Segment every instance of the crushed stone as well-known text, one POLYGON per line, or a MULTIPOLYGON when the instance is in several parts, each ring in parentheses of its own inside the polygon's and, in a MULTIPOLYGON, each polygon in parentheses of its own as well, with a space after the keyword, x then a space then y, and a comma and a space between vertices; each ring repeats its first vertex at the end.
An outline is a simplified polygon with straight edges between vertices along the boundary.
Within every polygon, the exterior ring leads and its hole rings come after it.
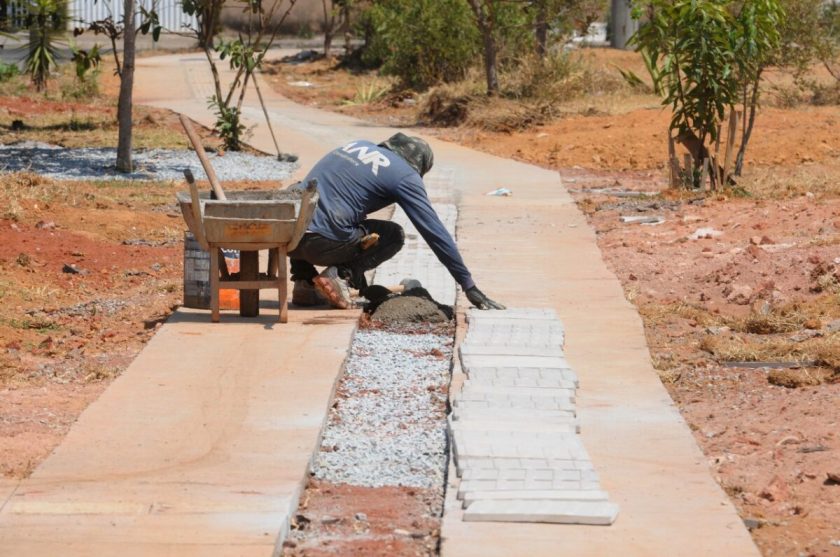
POLYGON ((443 489, 446 464, 446 405, 453 345, 453 335, 434 333, 409 334, 388 330, 361 329, 356 332, 322 440, 321 448, 313 465, 313 473, 318 479, 369 487, 398 486, 443 489))
MULTIPOLYGON (((117 172, 115 167, 116 148, 66 148, 41 142, 21 142, 16 144, 0 145, 0 172, 30 171, 56 180, 183 180, 183 169, 190 168, 197 180, 207 179, 194 150, 160 149, 136 150, 132 153, 136 172, 126 174, 117 172)), ((220 181, 252 180, 287 180, 298 166, 294 163, 282 162, 271 156, 259 156, 238 152, 226 152, 222 155, 207 153, 220 181)))

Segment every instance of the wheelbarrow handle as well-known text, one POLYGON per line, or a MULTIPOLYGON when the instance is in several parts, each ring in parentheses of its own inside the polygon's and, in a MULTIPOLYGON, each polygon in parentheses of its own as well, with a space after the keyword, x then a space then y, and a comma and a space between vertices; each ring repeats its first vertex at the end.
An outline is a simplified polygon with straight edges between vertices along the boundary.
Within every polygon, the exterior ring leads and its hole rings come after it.
POLYGON ((196 153, 201 163, 213 190, 218 200, 225 200, 227 199, 222 187, 201 143, 200 139, 194 128, 190 119, 181 113, 179 118, 196 153))

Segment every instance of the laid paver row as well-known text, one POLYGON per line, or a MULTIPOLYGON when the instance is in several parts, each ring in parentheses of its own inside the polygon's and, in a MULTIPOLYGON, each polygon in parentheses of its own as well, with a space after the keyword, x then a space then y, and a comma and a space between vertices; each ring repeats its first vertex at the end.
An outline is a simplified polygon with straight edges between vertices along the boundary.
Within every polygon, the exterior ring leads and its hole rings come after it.
POLYGON ((454 399, 449 429, 459 482, 457 493, 465 506, 464 521, 547 522, 607 525, 615 521, 619 509, 601 488, 598 476, 579 436, 580 428, 575 405, 578 379, 563 355, 564 329, 553 310, 523 308, 489 312, 470 311, 468 315, 469 329, 460 348, 461 364, 468 378, 454 399))
MULTIPOLYGON (((455 281, 433 253, 401 208, 396 207, 391 220, 403 227, 405 234, 405 243, 403 249, 394 257, 377 268, 374 283, 386 286, 396 285, 405 278, 413 278, 420 281, 422 285, 437 302, 447 305, 454 305, 457 293, 455 281)), ((425 177, 426 187, 434 209, 439 216, 448 232, 454 236, 457 220, 457 207, 451 201, 451 188, 455 173, 450 169, 442 168, 433 171, 425 177)))

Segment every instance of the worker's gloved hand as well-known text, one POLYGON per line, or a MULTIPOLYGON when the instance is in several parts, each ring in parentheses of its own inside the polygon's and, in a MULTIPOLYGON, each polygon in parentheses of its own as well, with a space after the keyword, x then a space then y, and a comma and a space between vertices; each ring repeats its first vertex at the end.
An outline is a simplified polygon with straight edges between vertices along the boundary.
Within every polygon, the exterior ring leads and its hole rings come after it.
POLYGON ((475 286, 467 289, 465 293, 469 301, 477 308, 481 310, 502 310, 506 309, 505 306, 494 301, 489 298, 475 286))

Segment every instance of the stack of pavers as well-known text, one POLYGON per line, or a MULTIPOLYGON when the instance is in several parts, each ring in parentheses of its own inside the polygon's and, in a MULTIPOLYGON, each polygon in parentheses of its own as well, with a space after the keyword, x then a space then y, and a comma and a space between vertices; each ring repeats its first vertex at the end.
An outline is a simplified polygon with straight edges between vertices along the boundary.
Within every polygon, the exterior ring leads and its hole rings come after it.
POLYGON ((564 335, 563 326, 552 309, 512 309, 503 311, 469 311, 468 332, 460 348, 461 363, 467 378, 460 393, 455 396, 449 424, 457 472, 461 480, 457 494, 465 506, 464 521, 548 522, 555 523, 609 525, 616 519, 618 508, 600 487, 598 476, 581 441, 575 402, 578 379, 566 362, 563 352, 564 335))

